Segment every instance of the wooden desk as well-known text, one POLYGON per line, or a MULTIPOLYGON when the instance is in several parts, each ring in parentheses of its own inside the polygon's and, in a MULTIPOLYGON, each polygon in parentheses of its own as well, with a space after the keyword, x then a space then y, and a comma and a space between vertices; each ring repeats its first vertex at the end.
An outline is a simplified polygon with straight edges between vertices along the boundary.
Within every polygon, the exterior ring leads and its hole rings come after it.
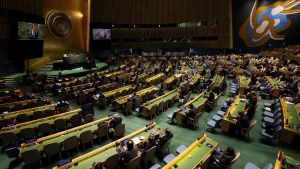
POLYGON ((57 133, 44 137, 40 138, 35 141, 31 143, 25 143, 21 144, 20 153, 20 155, 24 152, 34 149, 36 149, 39 151, 43 151, 43 148, 44 146, 55 142, 60 143, 61 143, 66 139, 70 137, 75 136, 79 137, 80 134, 86 131, 93 131, 97 130, 98 126, 98 124, 102 123, 106 121, 108 121, 113 117, 106 117, 101 119, 73 128, 57 133))
MULTIPOLYGON (((184 106, 187 110, 188 112, 188 107, 190 104, 194 104, 192 105, 200 112, 203 107, 205 104, 207 100, 208 99, 204 97, 204 92, 202 92, 202 93, 198 95, 192 100, 191 100, 184 105, 184 106)), ((186 115, 181 109, 177 109, 176 113, 175 111, 176 122, 182 124, 184 119, 185 119, 186 115)))
POLYGON ((19 110, 19 111, 10 112, 6 114, 0 114, 0 119, 15 119, 18 115, 23 114, 27 114, 25 115, 29 116, 33 114, 33 112, 37 111, 50 110, 48 109, 54 110, 54 109, 56 105, 57 104, 50 104, 52 105, 48 105, 37 107, 32 108, 28 109, 19 110))
POLYGON ((206 168, 207 163, 208 163, 212 153, 215 151, 218 146, 218 143, 213 140, 212 139, 208 138, 206 134, 205 134, 201 136, 184 151, 181 153, 174 159, 169 163, 161 168, 164 169, 193 169, 200 168, 202 169, 206 168))
POLYGON ((82 109, 75 109, 77 110, 70 111, 65 113, 59 114, 52 116, 39 119, 26 122, 17 124, 13 126, 7 127, 3 127, 0 132, 0 134, 6 133, 9 132, 13 132, 14 134, 18 134, 22 131, 21 130, 28 128, 37 128, 40 124, 47 123, 52 125, 53 124, 55 120, 62 119, 66 120, 70 119, 73 115, 77 114, 82 111, 80 110, 82 109))
POLYGON ((251 79, 244 76, 240 76, 239 78, 240 84, 239 93, 240 95, 244 95, 245 93, 244 92, 246 88, 248 88, 249 85, 251 81, 251 79))
POLYGON ((151 108, 155 105, 157 105, 162 102, 165 102, 166 100, 170 100, 174 97, 178 97, 179 95, 179 93, 177 89, 175 89, 171 91, 150 101, 146 103, 141 106, 142 110, 142 115, 145 117, 149 117, 150 112, 151 108))
POLYGON ((26 100, 13 102, 2 104, 0 104, 0 107, 5 107, 12 108, 16 106, 14 105, 20 104, 24 105, 23 106, 30 102, 35 102, 38 100, 36 99, 30 99, 26 100))
POLYGON ((284 155, 283 151, 281 150, 280 150, 277 156, 276 161, 274 167, 274 169, 289 169, 288 166, 292 166, 299 167, 300 165, 300 161, 288 156, 284 155))
MULTIPOLYGON (((141 98, 142 97, 147 93, 149 93, 155 90, 158 90, 158 88, 154 86, 152 86, 138 91, 137 90, 136 95, 141 98)), ((128 100, 129 96, 130 95, 128 95, 118 98, 115 100, 117 104, 117 106, 120 106, 126 104, 128 100)))
POLYGON ((267 81, 271 84, 272 88, 272 96, 277 97, 279 97, 280 93, 280 88, 281 90, 284 86, 283 82, 279 81, 276 80, 276 79, 269 77, 271 76, 267 76, 265 77, 267 81))
POLYGON ((109 98, 114 96, 118 93, 121 93, 123 91, 128 91, 132 89, 132 87, 133 86, 129 85, 127 86, 126 86, 113 90, 105 92, 103 94, 105 98, 109 98))
POLYGON ((96 164, 100 162, 104 162, 107 158, 118 153, 116 150, 116 143, 119 143, 126 139, 131 139, 135 137, 145 136, 143 137, 147 138, 152 133, 148 132, 150 129, 159 131, 159 129, 156 125, 156 123, 152 123, 132 133, 113 142, 99 148, 74 159, 71 160, 73 161, 69 163, 59 167, 55 167, 52 169, 58 169, 71 168, 76 169, 74 168, 83 169, 91 168, 93 164, 96 164))
POLYGON ((182 77, 182 74, 176 74, 172 76, 164 81, 163 86, 163 88, 168 89, 171 83, 172 83, 176 80, 177 80, 181 79, 179 78, 182 77))
POLYGON ((233 121, 232 118, 238 116, 238 112, 241 110, 244 110, 246 103, 240 99, 240 95, 238 95, 235 99, 233 103, 232 103, 230 107, 226 112, 222 119, 221 126, 222 132, 227 133, 231 132, 230 131, 230 126, 232 125, 236 125, 236 122, 233 121))
POLYGON ((165 74, 164 73, 161 73, 157 74, 149 78, 145 79, 145 82, 149 84, 154 83, 157 81, 158 81, 164 78, 165 74))
POLYGON ((280 97, 280 103, 282 108, 283 114, 283 121, 284 125, 282 130, 280 134, 280 141, 285 143, 290 144, 297 138, 300 138, 300 120, 299 113, 297 112, 295 104, 284 101, 286 100, 282 97, 280 97))

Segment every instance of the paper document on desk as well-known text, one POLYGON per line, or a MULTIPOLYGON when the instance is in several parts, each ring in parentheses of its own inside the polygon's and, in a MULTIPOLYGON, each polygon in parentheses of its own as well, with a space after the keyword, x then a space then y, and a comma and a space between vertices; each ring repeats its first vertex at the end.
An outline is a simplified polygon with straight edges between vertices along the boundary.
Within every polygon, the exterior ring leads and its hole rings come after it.
POLYGON ((139 144, 141 141, 138 137, 134 137, 132 140, 134 144, 135 145, 139 144))

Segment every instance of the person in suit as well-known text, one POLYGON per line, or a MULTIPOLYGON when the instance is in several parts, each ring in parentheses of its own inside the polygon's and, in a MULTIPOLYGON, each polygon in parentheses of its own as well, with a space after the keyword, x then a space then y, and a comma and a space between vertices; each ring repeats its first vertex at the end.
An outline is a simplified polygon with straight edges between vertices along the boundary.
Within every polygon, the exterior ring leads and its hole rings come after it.
POLYGON ((112 118, 109 122, 109 126, 113 127, 115 129, 116 126, 122 123, 122 119, 117 113, 115 114, 114 114, 112 118))
POLYGON ((235 133, 236 135, 241 134, 244 130, 249 128, 250 124, 250 120, 248 116, 246 115, 244 111, 240 111, 239 110, 238 115, 234 120, 236 122, 236 126, 237 128, 235 133))
POLYGON ((209 162, 208 165, 208 169, 223 169, 227 168, 230 163, 235 157, 235 151, 232 147, 228 147, 222 150, 219 148, 217 148, 217 150, 213 152, 209 162))
POLYGON ((88 104, 84 104, 81 108, 82 108, 82 113, 83 117, 84 117, 89 114, 94 114, 94 111, 92 103, 86 103, 88 104))
POLYGON ((142 153, 143 153, 155 146, 156 146, 156 142, 153 135, 149 135, 148 139, 149 140, 142 145, 144 146, 139 147, 142 153))
POLYGON ((158 146, 161 147, 166 143, 173 138, 173 133, 172 133, 170 128, 166 128, 165 131, 165 135, 159 138, 157 141, 158 146))
POLYGON ((28 39, 38 39, 38 32, 37 25, 36 24, 32 24, 31 26, 31 30, 28 34, 28 39))
POLYGON ((192 105, 194 104, 190 104, 189 106, 189 110, 186 112, 185 113, 186 115, 184 120, 183 121, 186 126, 187 124, 187 122, 189 118, 193 119, 197 114, 198 113, 197 109, 192 105))
POLYGON ((134 148, 134 144, 132 140, 129 140, 127 143, 126 147, 125 148, 125 152, 124 150, 121 154, 121 168, 125 168, 127 167, 129 162, 136 157, 139 156, 140 152, 139 151, 135 146, 134 148))

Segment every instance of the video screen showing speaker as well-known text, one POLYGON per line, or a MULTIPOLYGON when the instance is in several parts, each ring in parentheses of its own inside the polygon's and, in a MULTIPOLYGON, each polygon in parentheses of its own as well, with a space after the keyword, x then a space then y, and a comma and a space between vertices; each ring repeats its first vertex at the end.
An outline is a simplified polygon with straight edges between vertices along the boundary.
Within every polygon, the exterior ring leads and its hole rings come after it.
POLYGON ((44 29, 44 25, 42 24, 27 22, 18 22, 18 40, 44 40, 44 33, 45 35, 44 29))
POLYGON ((93 40, 111 40, 111 29, 97 28, 93 28, 92 31, 92 36, 93 40))

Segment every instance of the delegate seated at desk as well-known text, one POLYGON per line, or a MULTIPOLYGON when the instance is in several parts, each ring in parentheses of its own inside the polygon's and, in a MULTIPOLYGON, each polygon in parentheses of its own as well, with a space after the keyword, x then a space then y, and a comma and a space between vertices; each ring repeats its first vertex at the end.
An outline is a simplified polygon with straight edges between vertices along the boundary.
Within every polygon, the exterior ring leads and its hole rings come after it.
POLYGON ((227 168, 230 163, 235 157, 235 150, 231 147, 227 147, 227 148, 222 150, 219 148, 217 148, 217 150, 213 152, 210 160, 208 165, 208 169, 222 169, 227 168))
POLYGON ((184 120, 184 124, 186 124, 186 123, 189 118, 193 119, 198 113, 198 110, 192 105, 194 104, 190 104, 189 107, 188 111, 185 112, 186 116, 184 120))
POLYGON ((235 133, 236 135, 241 134, 244 130, 249 128, 250 124, 250 120, 248 116, 246 115, 244 110, 240 110, 238 113, 238 116, 233 118, 233 121, 237 122, 236 123, 236 129, 235 133))
MULTIPOLYGON (((161 137, 158 138, 158 140, 156 140, 159 148, 160 148, 166 143, 173 138, 173 133, 172 133, 170 128, 166 128, 165 131, 165 135, 161 137)), ((157 139, 157 136, 156 137, 157 139)))
POLYGON ((121 152, 121 160, 120 162, 121 168, 126 168, 128 165, 130 161, 131 160, 140 155, 140 152, 136 146, 135 148, 133 141, 131 140, 129 140, 126 145, 122 147, 124 151, 121 152))
POLYGON ((109 126, 113 128, 114 130, 116 126, 122 123, 122 119, 117 113, 115 114, 114 114, 112 118, 109 122, 109 126))

